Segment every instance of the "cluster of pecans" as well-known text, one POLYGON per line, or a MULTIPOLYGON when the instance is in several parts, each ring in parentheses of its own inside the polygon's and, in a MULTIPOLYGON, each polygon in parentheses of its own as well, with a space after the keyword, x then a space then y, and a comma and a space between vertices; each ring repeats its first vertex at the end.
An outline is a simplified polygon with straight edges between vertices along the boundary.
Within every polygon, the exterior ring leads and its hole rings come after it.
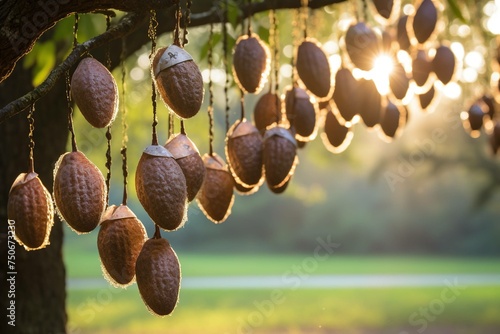
MULTIPOLYGON (((138 199, 157 228, 154 236, 149 239, 143 224, 126 204, 108 206, 106 185, 102 173, 76 146, 58 159, 54 172, 54 200, 57 213, 77 233, 89 233, 99 226, 97 245, 104 275, 114 286, 125 287, 136 281, 143 300, 150 311, 161 316, 170 314, 177 304, 181 280, 181 268, 176 254, 167 240, 161 237, 160 230, 175 231, 186 223, 188 204, 196 199, 201 210, 213 223, 222 223, 230 215, 235 192, 248 195, 256 192, 265 181, 273 193, 283 193, 289 184, 298 162, 297 149, 315 138, 321 127, 323 141, 329 150, 338 153, 348 146, 353 134, 351 125, 360 118, 368 128, 379 127, 388 138, 396 137, 406 122, 408 114, 402 104, 390 101, 406 99, 411 82, 416 84, 422 109, 428 108, 434 96, 434 82, 438 80, 447 85, 455 73, 455 56, 446 45, 438 45, 431 59, 428 49, 434 45, 438 12, 433 0, 421 0, 415 14, 398 18, 393 1, 373 0, 372 4, 380 17, 387 22, 387 30, 378 35, 364 20, 351 25, 344 36, 345 50, 348 58, 333 76, 327 56, 317 40, 306 36, 295 51, 295 69, 299 79, 280 96, 277 91, 263 94, 255 105, 253 123, 243 117, 233 124, 226 135, 225 155, 228 162, 215 153, 200 155, 196 146, 183 131, 170 137, 164 146, 154 142, 144 150, 137 167, 135 183, 138 199), (395 65, 390 77, 391 94, 382 97, 372 79, 354 77, 353 69, 369 72, 373 67, 373 59, 382 52, 391 56, 395 65), (405 49, 413 58, 411 74, 397 59, 396 53, 405 49)), ((182 120, 194 117, 200 109, 204 93, 202 75, 191 55, 178 45, 157 49, 152 62, 151 72, 155 86, 165 104, 182 120)), ((50 231, 53 224, 54 208, 51 196, 34 171, 18 175, 9 193, 8 216, 16 221, 16 239, 28 250, 40 249, 48 245, 50 231)), ((71 95, 85 118, 92 126, 100 128, 108 127, 116 117, 118 106, 118 89, 112 74, 98 60, 88 57, 81 60, 71 79, 71 95)), ((258 36, 250 31, 238 39, 233 53, 233 73, 240 90, 250 94, 258 94, 263 88, 270 71, 270 50, 258 36)), ((470 130, 480 130, 486 117, 493 121, 496 105, 492 98, 485 96, 471 104, 466 120, 470 130)), ((493 127, 492 146, 495 152, 500 148, 500 124, 497 120, 493 127)))

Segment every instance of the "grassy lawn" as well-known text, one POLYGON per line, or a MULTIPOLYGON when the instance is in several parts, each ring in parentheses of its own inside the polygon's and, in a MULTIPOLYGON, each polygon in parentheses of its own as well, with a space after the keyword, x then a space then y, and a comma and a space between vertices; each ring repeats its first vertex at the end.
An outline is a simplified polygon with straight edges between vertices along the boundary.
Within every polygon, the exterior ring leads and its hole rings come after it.
POLYGON ((357 289, 321 289, 283 290, 279 293, 272 290, 182 290, 179 304, 172 316, 161 318, 149 314, 142 302, 135 285, 126 290, 109 288, 99 290, 71 291, 68 300, 70 333, 121 333, 125 334, 152 333, 244 333, 387 333, 416 333, 427 324, 426 333, 500 333, 500 287, 470 287, 460 292, 452 302, 441 299, 444 288, 425 288, 357 289))
MULTIPOLYGON (((421 257, 383 256, 369 257, 333 255, 324 260, 319 260, 317 268, 312 274, 440 274, 459 273, 463 274, 472 273, 500 273, 500 259, 486 258, 421 257)), ((200 254, 178 253, 184 276, 222 276, 245 275, 281 275, 295 266, 299 266, 312 258, 306 254, 294 255, 240 254, 223 255, 219 254, 200 254)), ((64 250, 68 276, 81 278, 90 277, 99 277, 101 273, 99 258, 96 250, 85 250, 69 247, 64 250)))

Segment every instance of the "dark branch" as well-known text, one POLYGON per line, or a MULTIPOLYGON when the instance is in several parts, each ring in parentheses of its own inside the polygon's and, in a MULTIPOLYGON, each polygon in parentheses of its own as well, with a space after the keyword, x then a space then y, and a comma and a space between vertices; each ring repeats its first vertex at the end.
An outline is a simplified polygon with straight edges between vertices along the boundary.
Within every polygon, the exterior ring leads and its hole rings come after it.
MULTIPOLYGON (((100 47, 110 48, 116 51, 111 54, 112 60, 112 69, 119 64, 119 57, 122 45, 121 38, 126 38, 127 56, 132 54, 148 42, 147 33, 147 13, 141 12, 128 14, 112 29, 80 45, 60 64, 54 68, 46 80, 37 88, 12 102, 0 109, 0 124, 6 120, 25 109, 49 92, 61 76, 69 69, 76 64, 84 53, 100 47)), ((266 1, 253 4, 251 8, 247 6, 242 9, 243 13, 239 20, 243 20, 250 13, 254 14, 272 9, 292 9, 301 7, 301 0, 277 0, 275 1, 266 1)), ((221 22, 222 16, 218 7, 213 7, 209 10, 192 14, 191 27, 202 26, 212 22, 217 23, 221 22)), ((168 10, 163 10, 158 13, 158 34, 169 32, 174 30, 173 7, 168 10)), ((346 0, 309 0, 309 7, 314 9, 341 2, 346 0)), ((94 56, 98 59, 104 59, 100 54, 105 52, 97 52, 94 56)))

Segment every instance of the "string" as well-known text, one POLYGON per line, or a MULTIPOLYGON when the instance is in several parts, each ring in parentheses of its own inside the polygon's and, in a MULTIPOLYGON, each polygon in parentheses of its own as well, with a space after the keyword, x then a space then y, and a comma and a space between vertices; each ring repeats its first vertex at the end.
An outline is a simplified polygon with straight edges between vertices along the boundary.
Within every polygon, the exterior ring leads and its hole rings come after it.
POLYGON ((301 0, 301 21, 303 32, 303 36, 305 40, 307 37, 307 26, 308 8, 308 0, 301 0))
MULTIPOLYGON (((275 107, 278 112, 276 114, 276 120, 278 124, 281 122, 281 117, 279 93, 279 40, 278 23, 278 19, 274 9, 270 11, 271 18, 270 41, 272 45, 273 54, 272 59, 273 70, 274 90, 275 107)), ((272 89, 272 81, 270 87, 270 92, 272 89)))
POLYGON ((248 28, 247 32, 248 36, 251 36, 252 32, 251 24, 252 18, 252 0, 249 0, 247 1, 248 5, 248 18, 247 20, 248 28))
MULTIPOLYGON (((148 36, 151 41, 152 46, 151 47, 151 52, 149 56, 150 62, 152 64, 153 59, 156 47, 156 31, 158 24, 156 17, 156 11, 151 9, 150 14, 150 18, 148 32, 148 36)), ((158 123, 157 118, 156 90, 153 77, 151 83, 152 89, 152 93, 151 97, 153 113, 152 134, 152 145, 158 145, 158 139, 157 134, 156 127, 158 123)))
POLYGON ((35 104, 32 104, 29 111, 27 119, 28 119, 29 127, 29 132, 28 136, 29 142, 28 146, 29 150, 29 172, 32 173, 34 172, 34 157, 33 153, 35 144, 34 139, 34 117, 33 117, 35 109, 35 104))
MULTIPOLYGON (((68 69, 65 74, 65 80, 66 88, 65 90, 68 107, 68 129, 71 135, 71 139, 72 151, 75 152, 78 150, 74 131, 73 122, 73 112, 72 101, 70 92, 71 88, 70 81, 70 73, 68 69)), ((75 13, 75 22, 73 28, 73 50, 78 44, 77 37, 79 16, 78 13, 75 13)))
MULTIPOLYGON (((107 146, 106 157, 106 162, 105 166, 107 169, 107 173, 105 182, 107 190, 106 197, 106 203, 110 202, 109 201, 111 174, 112 159, 111 152, 111 141, 112 137, 111 132, 111 125, 108 125, 106 133, 107 146)), ((106 66, 109 71, 111 67, 110 48, 109 44, 106 50, 106 66)), ((111 18, 109 14, 106 17, 106 31, 109 31, 111 24, 111 18)))
POLYGON ((126 119, 127 112, 126 105, 126 81, 125 83, 126 73, 125 61, 126 55, 126 48, 125 37, 122 40, 122 51, 120 56, 121 68, 121 83, 122 89, 121 96, 122 118, 122 147, 120 152, 122 157, 123 188, 123 195, 122 204, 127 205, 128 194, 127 193, 127 182, 128 172, 127 159, 128 127, 126 119))
POLYGON ((177 46, 181 46, 180 35, 180 25, 182 14, 180 6, 180 1, 177 1, 177 7, 175 13, 175 18, 176 22, 174 30, 174 41, 173 43, 177 46))
POLYGON ((229 90, 230 82, 229 75, 230 77, 229 65, 228 56, 229 58, 228 43, 228 33, 227 29, 228 15, 228 0, 224 0, 225 8, 222 27, 223 31, 223 63, 226 77, 225 78, 224 90, 225 98, 225 118, 226 134, 229 130, 230 125, 229 122, 229 109, 230 111, 229 102, 229 90))
POLYGON ((182 135, 186 135, 184 123, 184 120, 181 119, 180 124, 180 131, 182 135))
POLYGON ((241 99, 240 97, 241 111, 241 118, 240 118, 242 122, 245 118, 245 114, 244 101, 244 93, 240 88, 240 93, 241 99))
POLYGON ((213 130, 214 126, 213 111, 213 87, 212 78, 213 52, 213 41, 212 43, 213 35, 213 23, 210 23, 209 44, 208 53, 207 58, 208 56, 209 83, 208 84, 209 104, 208 106, 209 128, 209 154, 213 157, 213 145, 214 135, 213 130))
POLYGON ((192 0, 187 0, 185 15, 184 20, 183 42, 182 45, 185 46, 189 42, 187 37, 188 33, 187 27, 191 22, 191 16, 190 18, 191 12, 192 0))
POLYGON ((168 124, 169 122, 168 132, 169 138, 171 137, 174 132, 174 120, 173 113, 171 112, 169 112, 168 117, 168 124))
POLYGON ((297 45, 296 41, 298 41, 298 33, 300 17, 300 9, 296 9, 294 13, 294 17, 292 23, 293 28, 292 35, 293 36, 292 41, 292 46, 293 50, 291 58, 292 72, 292 84, 295 88, 297 86, 298 78, 296 68, 295 60, 295 56, 297 45))
POLYGON ((367 19, 368 13, 368 8, 366 0, 362 0, 362 2, 363 8, 362 6, 363 14, 363 19, 366 23, 367 19))

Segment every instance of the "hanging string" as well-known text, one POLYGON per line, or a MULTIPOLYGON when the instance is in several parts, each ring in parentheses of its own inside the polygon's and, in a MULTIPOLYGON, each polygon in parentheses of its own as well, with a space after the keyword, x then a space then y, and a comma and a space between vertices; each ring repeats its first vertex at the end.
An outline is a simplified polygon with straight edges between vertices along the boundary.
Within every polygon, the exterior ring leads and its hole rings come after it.
POLYGON ((248 6, 247 4, 248 12, 248 16, 247 23, 248 27, 247 32, 248 36, 251 36, 252 32, 251 24, 252 18, 252 0, 247 0, 248 6))
POLYGON ((245 119, 245 115, 244 100, 244 93, 240 88, 240 93, 241 99, 240 97, 241 111, 241 116, 240 120, 243 121, 245 119))
POLYGON ((33 153, 35 144, 34 139, 34 117, 33 117, 35 109, 35 105, 34 102, 31 106, 27 117, 29 125, 29 132, 28 137, 29 141, 28 145, 29 151, 29 172, 32 173, 34 172, 34 157, 33 153))
POLYGON ((180 6, 180 1, 177 1, 177 7, 175 13, 175 18, 176 22, 174 30, 174 45, 179 46, 181 46, 180 35, 180 26, 182 14, 180 6))
POLYGON ((168 124, 169 122, 168 132, 169 138, 171 137, 174 132, 174 117, 172 112, 169 112, 168 117, 168 124))
POLYGON ((308 8, 308 0, 301 0, 301 23, 303 31, 303 36, 305 40, 307 37, 307 28, 308 8))
POLYGON ((228 0, 224 0, 225 9, 224 13, 222 29, 223 31, 223 62, 225 74, 224 95, 225 93, 225 118, 226 134, 229 130, 230 125, 229 122, 229 109, 230 111, 229 102, 229 92, 230 82, 229 75, 230 77, 229 65, 228 56, 229 58, 228 41, 228 33, 227 29, 228 15, 228 0))
POLYGON ((270 25, 271 23, 270 32, 270 42, 272 53, 272 63, 273 69, 271 77, 270 90, 271 93, 273 88, 274 88, 275 104, 276 110, 280 111, 276 113, 276 122, 279 124, 281 121, 280 113, 281 114, 280 108, 281 110, 279 95, 279 40, 278 23, 278 19, 274 9, 270 11, 270 25), (273 86, 274 81, 274 87, 273 86))
MULTIPOLYGON (((74 131, 73 122, 73 112, 72 101, 70 91, 71 91, 70 80, 70 73, 68 69, 65 74, 65 80, 66 88, 65 90, 68 107, 68 129, 71 135, 72 152, 76 152, 78 150, 74 131)), ((78 44, 77 37, 79 16, 78 13, 75 13, 75 22, 73 28, 73 50, 78 44)))
POLYGON ((182 135, 186 135, 184 123, 184 120, 181 119, 180 122, 180 132, 182 135))
POLYGON ((208 107, 209 127, 209 153, 212 157, 213 153, 213 145, 214 135, 213 130, 214 126, 213 111, 213 89, 212 76, 213 54, 213 41, 212 43, 213 35, 213 23, 210 23, 209 44, 208 53, 207 58, 208 56, 208 61, 209 81, 208 85, 209 103, 208 107))
POLYGON ((126 53, 126 47, 125 38, 122 38, 122 51, 120 56, 121 70, 121 84, 122 88, 121 95, 122 121, 122 141, 121 145, 122 147, 120 152, 122 157, 123 188, 123 195, 122 204, 127 205, 128 194, 127 193, 127 182, 128 174, 127 157, 128 129, 128 125, 126 119, 127 112, 126 103, 126 84, 125 80, 126 76, 126 69, 125 65, 126 53))
MULTIPOLYGON (((152 64, 156 47, 156 32, 158 24, 156 17, 156 11, 151 9, 150 14, 150 18, 148 32, 148 36, 151 41, 151 52, 149 56, 150 62, 152 64)), ((153 112, 152 135, 152 145, 158 145, 158 139, 157 134, 156 127, 158 123, 157 118, 156 90, 153 78, 152 77, 151 83, 152 89, 152 93, 151 97, 153 112)))
MULTIPOLYGON (((111 141, 112 137, 111 132, 111 125, 108 125, 106 133, 107 146, 106 157, 106 162, 105 166, 107 170, 107 173, 105 182, 107 190, 106 197, 106 203, 110 202, 109 201, 111 174, 112 159, 111 152, 111 141)), ((106 52, 106 66, 110 71, 111 67, 110 46, 108 45, 106 52)), ((106 16, 106 31, 109 31, 111 24, 111 18, 108 13, 106 16)))
POLYGON ((188 33, 187 27, 191 22, 191 16, 190 18, 191 12, 192 0, 187 0, 186 9, 184 18, 184 22, 183 27, 184 25, 183 36, 183 44, 182 42, 183 48, 189 42, 187 37, 188 33))
POLYGON ((362 2, 362 6, 363 20, 366 22, 368 18, 368 10, 367 1, 365 0, 361 0, 362 2))
POLYGON ((297 41, 299 40, 298 36, 298 32, 300 19, 300 9, 296 9, 294 13, 294 17, 292 23, 292 30, 293 28, 292 35, 292 48, 293 50, 291 58, 292 74, 292 84, 295 88, 298 84, 298 75, 296 70, 295 57, 296 50, 297 46, 297 41))

